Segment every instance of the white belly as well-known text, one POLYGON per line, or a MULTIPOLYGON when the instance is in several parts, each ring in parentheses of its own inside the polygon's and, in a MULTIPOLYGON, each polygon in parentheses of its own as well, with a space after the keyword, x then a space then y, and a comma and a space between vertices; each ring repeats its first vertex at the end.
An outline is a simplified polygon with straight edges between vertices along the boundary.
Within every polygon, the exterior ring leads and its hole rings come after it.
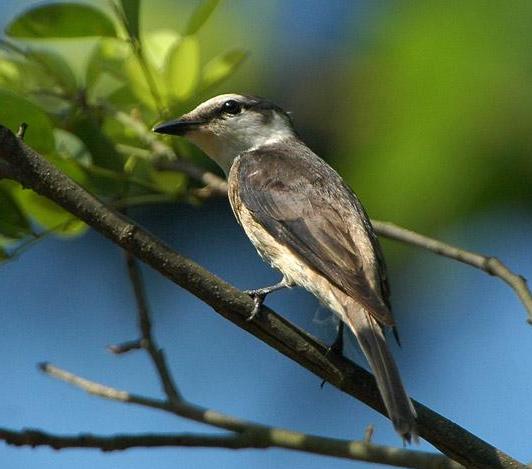
POLYGON ((345 296, 332 285, 329 281, 308 266, 298 255, 293 253, 290 249, 277 241, 261 226, 254 220, 249 211, 243 204, 240 204, 237 216, 244 230, 262 258, 273 267, 280 271, 289 282, 301 286, 318 298, 324 305, 338 315, 340 318, 344 318, 344 309, 337 297, 345 296))

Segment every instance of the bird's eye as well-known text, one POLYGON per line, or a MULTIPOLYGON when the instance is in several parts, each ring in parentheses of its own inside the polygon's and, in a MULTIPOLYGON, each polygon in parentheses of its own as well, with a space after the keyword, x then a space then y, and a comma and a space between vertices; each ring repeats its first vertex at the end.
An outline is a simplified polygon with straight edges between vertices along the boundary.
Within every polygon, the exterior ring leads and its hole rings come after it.
POLYGON ((242 109, 240 103, 234 100, 229 100, 225 102, 224 102, 222 106, 222 111, 225 113, 234 115, 240 113, 242 109))

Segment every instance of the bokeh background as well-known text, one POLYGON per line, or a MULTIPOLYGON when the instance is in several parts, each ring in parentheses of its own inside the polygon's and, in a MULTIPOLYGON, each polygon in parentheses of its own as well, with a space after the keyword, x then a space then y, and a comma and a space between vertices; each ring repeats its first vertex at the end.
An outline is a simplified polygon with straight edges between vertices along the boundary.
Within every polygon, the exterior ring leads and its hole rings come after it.
MULTIPOLYGON (((329 0, 224 0, 198 36, 205 57, 235 46, 244 46, 251 54, 243 66, 215 92, 235 91, 266 96, 292 112, 298 131, 311 146, 341 172, 363 201, 372 217, 391 221, 475 251, 499 257, 515 271, 532 278, 532 27, 532 3, 525 0, 504 2, 329 0)), ((15 261, 0 265, 1 365, 0 424, 9 428, 33 427, 60 433, 97 433, 213 431, 202 426, 154 412, 96 399, 41 375, 34 365, 46 360, 98 381, 141 394, 160 395, 157 379, 142 352, 110 357, 105 346, 136 337, 135 309, 120 250, 91 230, 82 236, 70 239, 50 238, 36 244, 15 261)), ((397 243, 383 242, 391 276, 393 304, 403 343, 402 349, 392 346, 407 387, 413 397, 526 463, 532 460, 531 434, 532 422, 532 333, 523 308, 511 290, 499 280, 471 268, 397 243)), ((377 444, 401 445, 386 419, 328 385, 321 389, 319 379, 213 313, 207 306, 149 269, 144 270, 158 341, 165 349, 182 392, 196 403, 255 421, 338 438, 361 438, 367 425, 374 424, 377 444)), ((214 200, 197 207, 183 203, 134 209, 130 215, 183 253, 243 290, 278 281, 278 275, 262 263, 234 220, 226 201, 214 200)), ((133 450, 109 455, 90 450, 20 449, 0 445, 0 458, 4 468, 172 468, 369 467, 365 464, 279 450, 240 451, 191 449, 133 450)), ((332 341, 336 330, 328 314, 310 295, 298 290, 271 295, 267 304, 324 341, 332 341)), ((180 31, 197 2, 160 0, 144 3, 141 14, 143 32, 163 28, 180 31)), ((1 28, 34 1, 1 0, 1 28)), ((78 41, 65 45, 65 54, 82 69, 84 57, 78 41)), ((361 352, 350 342, 346 353, 361 363, 361 352)), ((107 9, 107 2, 86 2, 107 9)))

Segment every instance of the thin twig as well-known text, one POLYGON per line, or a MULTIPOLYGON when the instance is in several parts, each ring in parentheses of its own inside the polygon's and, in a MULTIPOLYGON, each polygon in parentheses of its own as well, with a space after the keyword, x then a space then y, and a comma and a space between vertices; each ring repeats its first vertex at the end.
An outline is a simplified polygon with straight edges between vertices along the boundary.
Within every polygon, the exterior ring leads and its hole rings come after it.
POLYGON ((238 449, 243 448, 266 448, 275 447, 337 457, 412 468, 431 468, 454 469, 464 468, 460 464, 444 456, 432 453, 378 446, 364 442, 336 439, 301 433, 240 420, 181 401, 174 403, 158 401, 149 398, 138 396, 85 379, 49 364, 42 364, 41 369, 52 377, 62 380, 94 395, 104 398, 167 411, 186 418, 194 415, 194 420, 236 432, 232 435, 152 435, 125 435, 102 437, 89 435, 69 436, 58 436, 30 430, 15 432, 0 428, 0 438, 11 444, 22 445, 48 445, 57 449, 69 447, 90 447, 99 448, 105 451, 121 450, 133 447, 172 446, 218 447, 238 449))
POLYGON ((527 285, 525 278, 513 272, 497 258, 474 253, 414 232, 391 223, 373 220, 372 223, 377 233, 388 238, 403 242, 410 245, 416 246, 469 265, 479 269, 493 276, 498 277, 508 284, 515 292, 523 304, 528 314, 528 323, 532 325, 532 294, 527 285))
POLYGON ((141 69, 151 94, 160 117, 165 116, 166 110, 162 98, 143 50, 141 42, 133 35, 129 24, 123 9, 113 1, 110 1, 111 7, 124 28, 128 36, 128 40, 131 46, 133 52, 141 69))
POLYGON ((137 339, 138 340, 134 340, 125 342, 118 344, 109 345, 107 348, 111 353, 118 355, 127 353, 134 350, 139 350, 143 348, 142 341, 137 339))
POLYGON ((163 351, 159 349, 152 334, 152 329, 149 309, 145 292, 144 285, 141 273, 135 257, 127 250, 125 253, 129 278, 132 285, 136 301, 139 320, 139 328, 141 332, 142 339, 140 343, 143 348, 148 352, 156 369, 164 391, 170 402, 182 401, 182 397, 177 388, 170 374, 163 351))
POLYGON ((16 136, 22 140, 24 140, 25 134, 28 127, 28 124, 24 122, 22 122, 19 127, 16 136))

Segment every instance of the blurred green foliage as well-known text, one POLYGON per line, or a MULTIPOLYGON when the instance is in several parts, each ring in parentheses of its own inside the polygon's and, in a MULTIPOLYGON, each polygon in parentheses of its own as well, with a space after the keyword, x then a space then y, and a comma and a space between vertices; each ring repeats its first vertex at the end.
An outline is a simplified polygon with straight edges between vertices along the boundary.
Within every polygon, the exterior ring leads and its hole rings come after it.
POLYGON ((352 91, 342 114, 349 126, 341 143, 345 157, 337 160, 344 174, 363 197, 371 214, 380 218, 390 219, 423 231, 433 232, 487 206, 515 203, 531 207, 532 197, 532 57, 529 50, 532 39, 532 2, 519 0, 510 2, 443 2, 439 1, 387 3, 388 7, 366 32, 366 48, 353 63, 348 86, 352 91))
MULTIPOLYGON (((432 234, 489 206, 518 204, 529 207, 532 199, 532 61, 529 47, 532 37, 532 1, 520 0, 509 2, 353 1, 349 18, 333 20, 345 30, 328 50, 312 47, 328 38, 317 38, 311 12, 332 15, 333 9, 310 1, 303 9, 296 2, 248 0, 197 0, 193 2, 114 0, 114 10, 104 1, 93 0, 83 3, 40 3, 10 21, 6 28, 7 40, 0 43, 0 121, 15 130, 22 121, 31 124, 25 140, 84 186, 119 207, 134 201, 176 201, 188 197, 190 183, 183 175, 154 169, 151 144, 123 119, 124 115, 141 123, 144 129, 167 116, 175 117, 218 92, 229 77, 232 90, 271 97, 293 113, 297 129, 318 153, 332 162, 365 203, 371 216, 392 221, 432 234), (236 43, 253 50, 253 60, 240 74, 233 73, 249 54, 236 43), (305 20, 313 29, 305 32, 305 20)), ((12 185, 0 181, 5 207, 18 207, 27 222, 26 237, 40 228, 53 231, 49 217, 40 216, 43 206, 24 199, 12 185)), ((179 155, 197 160, 199 153, 180 139, 164 140, 179 155)), ((21 241, 21 235, 7 234, 0 228, 2 247, 21 241)))
MULTIPOLYGON (((7 38, 0 41, 0 123, 15 131, 22 122, 30 124, 24 140, 75 180, 110 203, 122 208, 140 201, 176 201, 189 196, 187 178, 181 173, 158 170, 155 163, 162 156, 155 153, 149 131, 154 122, 179 113, 200 100, 232 74, 245 59, 248 53, 241 49, 231 49, 203 62, 197 36, 219 4, 218 0, 204 0, 198 4, 180 35, 174 30, 155 30, 142 33, 139 0, 114 1, 108 11, 82 2, 39 3, 12 19, 5 31, 7 38), (86 64, 81 68, 74 64, 78 51, 66 53, 61 46, 66 39, 90 37, 92 42, 83 51, 88 53, 86 64), (41 40, 55 39, 44 47, 41 40)), ((84 232, 85 225, 51 202, 7 180, 0 182, 0 255, 5 259, 22 245, 49 233, 73 237, 84 232)), ((176 152, 163 154, 165 158, 191 154, 192 150, 183 142, 173 142, 176 152)))

